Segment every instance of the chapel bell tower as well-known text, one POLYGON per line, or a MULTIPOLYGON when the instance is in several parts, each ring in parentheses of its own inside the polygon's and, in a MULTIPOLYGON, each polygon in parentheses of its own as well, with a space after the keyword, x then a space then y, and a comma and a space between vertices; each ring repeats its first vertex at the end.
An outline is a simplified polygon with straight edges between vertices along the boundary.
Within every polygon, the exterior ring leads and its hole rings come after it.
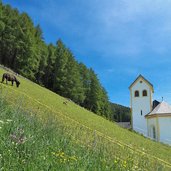
POLYGON ((130 85, 129 89, 130 89, 131 108, 132 115, 131 119, 132 129, 144 135, 145 136, 147 136, 147 122, 145 116, 147 114, 152 111, 152 99, 154 91, 153 89, 153 85, 141 75, 139 75, 134 82, 130 85))

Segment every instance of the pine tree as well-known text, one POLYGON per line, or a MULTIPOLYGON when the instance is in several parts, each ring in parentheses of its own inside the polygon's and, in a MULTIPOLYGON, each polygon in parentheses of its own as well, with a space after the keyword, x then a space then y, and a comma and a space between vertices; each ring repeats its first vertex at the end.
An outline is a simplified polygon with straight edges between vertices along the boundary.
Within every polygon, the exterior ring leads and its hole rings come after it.
POLYGON ((99 103, 100 109, 99 113, 103 116, 111 120, 111 106, 109 102, 108 96, 106 91, 101 85, 100 95, 100 99, 99 103))
POLYGON ((2 2, 0 0, 0 46, 1 44, 0 49, 0 63, 2 63, 3 53, 2 55, 3 51, 3 45, 2 47, 3 41, 3 37, 5 26, 5 24, 3 20, 4 16, 3 12, 4 14, 2 2))
POLYGON ((18 44, 17 37, 18 24, 15 24, 19 22, 18 21, 19 14, 18 10, 12 10, 12 8, 8 5, 4 6, 1 6, 2 11, 1 12, 1 18, 0 22, 1 27, 1 31, 0 35, 1 35, 0 41, 1 49, 1 62, 5 65, 11 67, 12 67, 12 64, 13 60, 16 56, 18 44))
POLYGON ((68 58, 67 65, 67 78, 65 87, 67 94, 66 96, 73 100, 75 102, 79 104, 81 104, 84 100, 85 96, 84 95, 83 82, 81 80, 81 76, 80 74, 78 62, 76 61, 73 55, 69 49, 67 49, 67 54, 68 58))
POLYGON ((81 80, 83 87, 84 96, 85 96, 84 100, 80 105, 86 108, 88 108, 89 104, 88 106, 89 102, 88 96, 90 89, 90 81, 91 83, 90 78, 90 73, 88 68, 82 63, 80 63, 79 66, 79 68, 81 80))
POLYGON ((48 50, 47 46, 43 40, 42 30, 41 29, 39 25, 37 25, 35 29, 36 30, 35 34, 36 44, 37 48, 36 46, 36 55, 39 56, 39 65, 36 75, 35 73, 36 78, 36 82, 40 84, 43 84, 43 78, 45 74, 45 69, 47 65, 48 51, 48 50))
POLYGON ((85 97, 84 98, 84 93, 82 83, 80 77, 79 66, 77 62, 75 60, 70 50, 65 47, 61 40, 58 40, 57 44, 57 48, 55 54, 56 57, 55 62, 55 68, 54 85, 53 90, 63 96, 69 98, 75 102, 78 103, 82 103, 85 97))
POLYGON ((47 65, 45 67, 44 73, 45 73, 43 77, 43 84, 48 88, 52 90, 53 89, 54 81, 54 77, 55 65, 54 67, 55 63, 55 47, 51 44, 49 45, 48 46, 48 50, 47 65))
POLYGON ((87 102, 86 100, 86 104, 87 106, 86 107, 90 110, 98 114, 100 114, 99 111, 100 108, 99 107, 100 93, 99 95, 100 89, 99 81, 96 75, 93 70, 94 69, 90 69, 89 71, 90 75, 90 86, 89 91, 86 98, 87 102))
POLYGON ((35 74, 38 72, 40 59, 39 52, 37 44, 36 30, 31 20, 27 14, 26 13, 22 13, 20 17, 19 23, 20 23, 21 34, 20 35, 23 42, 22 46, 20 46, 20 51, 18 57, 17 55, 16 64, 16 70, 23 75, 35 81, 35 74))
POLYGON ((67 94, 65 90, 66 89, 67 73, 67 66, 68 56, 67 51, 65 46, 61 40, 58 40, 57 43, 57 45, 55 53, 55 61, 54 78, 53 91, 54 91, 65 97, 67 97, 67 94))

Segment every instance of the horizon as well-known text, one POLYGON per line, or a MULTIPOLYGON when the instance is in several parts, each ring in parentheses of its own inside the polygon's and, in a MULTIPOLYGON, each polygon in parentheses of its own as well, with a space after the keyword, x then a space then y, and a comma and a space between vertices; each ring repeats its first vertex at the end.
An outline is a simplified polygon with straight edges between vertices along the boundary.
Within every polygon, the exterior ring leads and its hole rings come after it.
POLYGON ((171 16, 171 12, 169 6, 171 5, 171 1, 164 2, 161 0, 155 2, 151 0, 139 1, 132 0, 128 2, 125 0, 119 2, 110 0, 107 2, 103 0, 99 3, 95 0, 89 0, 85 2, 76 0, 68 1, 45 0, 43 4, 41 0, 32 0, 31 2, 21 1, 3 0, 3 4, 10 4, 13 8, 17 8, 21 12, 25 12, 30 16, 34 23, 34 25, 40 24, 45 42, 55 44, 57 40, 61 38, 64 43, 73 53, 77 61, 82 62, 88 67, 93 69, 98 76, 102 85, 106 90, 108 94, 110 102, 126 106, 130 106, 130 93, 128 88, 133 81, 141 74, 154 86, 154 93, 153 100, 162 101, 162 96, 165 101, 171 104, 171 73, 170 69, 171 61, 170 57, 171 53, 170 47, 171 41, 171 24, 170 20, 171 16))

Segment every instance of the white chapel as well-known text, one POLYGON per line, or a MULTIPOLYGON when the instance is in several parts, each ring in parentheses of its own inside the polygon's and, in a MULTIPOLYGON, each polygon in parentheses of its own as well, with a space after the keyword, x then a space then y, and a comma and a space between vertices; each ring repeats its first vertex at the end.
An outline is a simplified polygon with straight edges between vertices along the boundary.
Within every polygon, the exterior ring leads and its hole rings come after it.
POLYGON ((153 86, 150 82, 141 75, 139 75, 133 83, 129 86, 130 91, 131 105, 131 110, 132 114, 131 119, 132 129, 139 133, 144 135, 145 136, 160 142, 166 143, 171 145, 171 106, 167 103, 163 101, 159 102, 156 100, 153 101, 153 95, 154 91, 153 86))

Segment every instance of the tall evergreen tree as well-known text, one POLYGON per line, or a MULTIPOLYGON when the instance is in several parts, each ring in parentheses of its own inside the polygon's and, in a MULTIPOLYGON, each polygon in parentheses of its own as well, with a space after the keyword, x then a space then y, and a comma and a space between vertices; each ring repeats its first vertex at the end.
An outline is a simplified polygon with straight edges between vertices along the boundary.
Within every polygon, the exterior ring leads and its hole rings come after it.
POLYGON ((100 99, 99 103, 100 107, 99 113, 103 116, 104 116, 109 119, 111 120, 111 106, 109 102, 108 96, 106 91, 101 85, 101 89, 99 95, 100 93, 100 99))
POLYGON ((86 97, 84 102, 84 106, 88 109, 98 114, 107 117, 105 118, 110 118, 111 109, 108 98, 107 94, 105 90, 101 85, 97 77, 97 76, 91 68, 89 71, 89 79, 87 83, 87 90, 86 97))
POLYGON ((84 95, 85 96, 84 100, 80 105, 86 108, 91 108, 87 106, 89 106, 89 97, 88 97, 90 89, 90 82, 91 84, 90 76, 90 72, 88 68, 82 63, 80 63, 79 66, 80 73, 80 77, 82 82, 84 95))
POLYGON ((89 71, 90 75, 90 88, 86 98, 87 102, 86 103, 88 109, 98 114, 100 114, 99 111, 100 113, 99 108, 100 110, 99 106, 100 94, 99 95, 100 90, 100 86, 99 81, 96 75, 93 70, 94 69, 90 69, 89 71))
POLYGON ((84 93, 82 83, 80 77, 79 67, 77 62, 75 60, 70 50, 65 47, 61 40, 58 40, 57 44, 57 48, 55 53, 56 57, 55 62, 55 70, 54 85, 53 89, 56 90, 54 91, 65 97, 67 97, 71 99, 75 102, 78 103, 82 103, 84 99, 84 93))
POLYGON ((0 63, 2 63, 2 59, 3 57, 2 53, 3 49, 2 45, 3 41, 3 35, 5 27, 5 24, 3 20, 4 16, 3 12, 4 14, 2 2, 0 0, 0 46, 1 44, 0 49, 0 63))
POLYGON ((8 5, 4 6, 2 6, 1 17, 1 31, 0 35, 1 35, 0 41, 1 49, 1 62, 5 65, 11 67, 12 67, 13 58, 15 58, 17 52, 17 48, 16 48, 18 44, 17 37, 18 24, 15 24, 19 22, 18 21, 19 15, 18 10, 12 10, 12 8, 8 5))
POLYGON ((42 31, 39 25, 37 25, 35 29, 35 33, 36 45, 35 44, 36 48, 36 55, 40 57, 38 58, 39 64, 39 66, 37 71, 35 75, 36 77, 36 82, 40 84, 43 84, 43 78, 45 74, 45 67, 47 66, 48 50, 47 46, 43 40, 43 36, 42 31))
POLYGON ((18 56, 16 61, 17 67, 18 72, 19 72, 23 75, 33 80, 35 80, 35 73, 39 72, 38 71, 40 59, 39 53, 37 45, 37 41, 36 32, 37 31, 34 27, 32 22, 28 15, 24 13, 22 13, 20 17, 21 29, 23 33, 22 35, 22 39, 24 42, 23 46, 22 47, 21 55, 18 56))
POLYGON ((67 78, 65 88, 66 92, 68 93, 67 96, 68 97, 74 101, 75 102, 79 104, 81 104, 84 100, 85 97, 84 94, 83 82, 81 80, 81 76, 80 74, 78 62, 77 62, 69 49, 67 49, 67 54, 68 58, 67 65, 67 78))
POLYGON ((65 90, 66 86, 67 76, 67 66, 68 56, 67 51, 65 46, 61 40, 58 40, 57 43, 57 45, 55 53, 55 62, 54 79, 53 90, 57 93, 58 93, 63 96, 66 97, 67 97, 67 94, 65 90))
POLYGON ((43 77, 43 82, 46 87, 52 90, 54 85, 54 80, 55 76, 54 78, 55 66, 55 45, 54 47, 51 43, 49 46, 48 44, 48 50, 47 65, 45 67, 44 73, 45 73, 43 77))
MULTIPOLYGON (((25 13, 19 14, 18 10, 14 9, 14 10, 8 5, 6 5, 2 7, 3 11, 1 17, 1 23, 4 23, 5 25, 4 29, 1 29, 1 34, 0 32, 1 38, 0 37, 1 51, 1 62, 5 65, 12 68, 18 72, 29 78, 34 79, 34 74, 36 70, 37 72, 39 61, 39 57, 36 53, 35 29, 33 24, 31 20, 27 14, 25 13)), ((3 28, 2 25, 1 28, 3 28)))

